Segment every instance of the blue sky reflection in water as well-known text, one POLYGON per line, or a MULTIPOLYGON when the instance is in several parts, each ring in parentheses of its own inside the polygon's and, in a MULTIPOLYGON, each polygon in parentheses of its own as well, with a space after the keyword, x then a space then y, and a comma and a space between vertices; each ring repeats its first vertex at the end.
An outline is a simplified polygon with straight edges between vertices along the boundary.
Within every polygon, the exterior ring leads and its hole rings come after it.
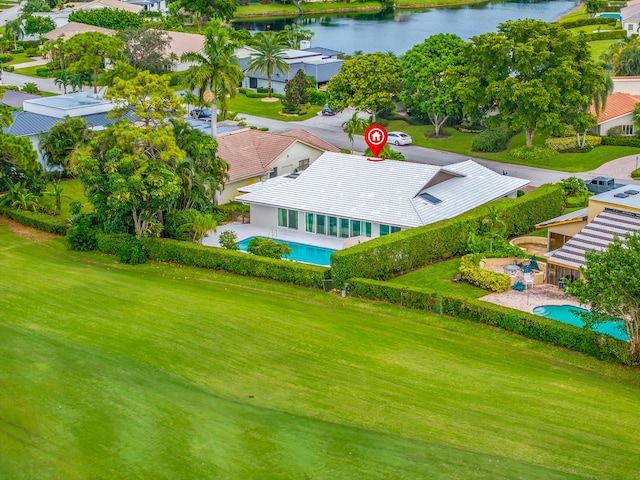
POLYGON ((557 0, 556 1, 494 2, 457 7, 435 8, 420 10, 397 10, 388 13, 372 14, 362 13, 307 16, 303 18, 256 19, 234 21, 234 27, 248 29, 253 31, 272 30, 279 31, 287 24, 296 23, 315 32, 312 41, 312 46, 329 48, 351 54, 358 49, 366 53, 393 51, 400 55, 429 36, 439 33, 454 33, 466 40, 473 36, 496 30, 497 25, 508 20, 531 18, 547 21, 552 21, 576 7, 580 2, 575 1, 557 0))

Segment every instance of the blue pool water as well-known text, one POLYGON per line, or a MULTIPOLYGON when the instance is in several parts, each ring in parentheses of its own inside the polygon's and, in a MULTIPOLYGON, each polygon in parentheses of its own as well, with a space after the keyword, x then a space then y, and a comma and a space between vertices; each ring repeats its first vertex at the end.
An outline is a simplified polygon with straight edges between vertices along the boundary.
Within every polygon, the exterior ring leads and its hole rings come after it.
MULTIPOLYGON (((324 266, 330 266, 330 256, 335 250, 288 241, 276 240, 280 243, 286 244, 291 248, 292 253, 283 257, 293 260, 306 263, 324 266)), ((256 237, 249 237, 237 243, 241 251, 247 251, 249 242, 256 237)))
MULTIPOLYGON (((546 306, 538 306, 533 309, 534 314, 580 327, 584 327, 584 323, 577 312, 587 312, 588 310, 568 305, 556 305, 552 306, 548 305, 546 306)), ((627 341, 628 337, 626 333, 620 329, 622 322, 618 321, 598 324, 593 327, 593 330, 603 334, 607 334, 615 338, 622 340, 627 341)))
POLYGON ((598 16, 605 18, 616 18, 617 20, 621 20, 621 14, 615 13, 603 13, 598 16))

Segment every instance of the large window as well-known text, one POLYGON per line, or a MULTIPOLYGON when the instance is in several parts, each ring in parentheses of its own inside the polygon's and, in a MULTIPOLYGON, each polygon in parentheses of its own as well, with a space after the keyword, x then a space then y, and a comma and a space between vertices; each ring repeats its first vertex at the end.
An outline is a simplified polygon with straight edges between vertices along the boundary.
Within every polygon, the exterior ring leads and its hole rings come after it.
POLYGON ((315 215, 312 213, 306 213, 305 217, 306 219, 305 226, 306 232, 314 233, 315 231, 315 215))
POLYGON ((351 237, 360 236, 361 234, 361 222, 356 220, 351 220, 351 231, 350 235, 351 237))
POLYGON ((319 234, 326 234, 326 216, 324 215, 317 215, 316 218, 316 232, 319 234))
POLYGON ((257 89, 257 78, 253 77, 250 77, 249 80, 249 88, 256 89, 257 89))
POLYGON ((288 228, 293 229, 298 229, 298 211, 294 210, 288 210, 288 228))
POLYGON ((278 226, 281 227, 287 227, 288 225, 288 215, 287 210, 282 208, 278 208, 278 226))
POLYGON ((299 161, 298 170, 301 171, 306 169, 309 167, 310 159, 307 158, 299 161))
POLYGON ((341 218, 340 221, 340 237, 343 238, 349 238, 349 220, 347 219, 341 218))
POLYGON ((329 223, 329 228, 328 235, 333 236, 338 236, 338 219, 335 217, 328 217, 329 223))
POLYGON ((362 222, 362 226, 361 231, 362 231, 361 235, 363 235, 367 237, 371 237, 372 235, 372 226, 370 222, 362 222))
POLYGON ((278 208, 278 227, 285 227, 293 229, 298 229, 298 211, 294 210, 289 210, 281 208, 278 208))
POLYGON ((396 226, 392 226, 380 224, 380 236, 383 236, 400 231, 401 231, 401 228, 396 226))

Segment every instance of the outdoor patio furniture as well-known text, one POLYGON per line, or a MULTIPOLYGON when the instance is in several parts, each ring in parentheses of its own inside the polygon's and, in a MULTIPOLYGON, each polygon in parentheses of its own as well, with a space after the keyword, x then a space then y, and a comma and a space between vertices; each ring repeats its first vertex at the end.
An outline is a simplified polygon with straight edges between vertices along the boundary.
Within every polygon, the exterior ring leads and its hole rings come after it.
POLYGON ((524 283, 526 288, 532 288, 534 284, 534 281, 533 276, 531 272, 526 272, 528 273, 524 273, 524 283))
POLYGON ((506 265, 504 268, 504 272, 509 275, 515 275, 520 269, 520 267, 516 264, 512 264, 514 265, 506 265))
POLYGON ((540 271, 539 264, 538 266, 537 260, 535 255, 531 258, 530 265, 532 268, 533 269, 540 271))
POLYGON ((511 288, 517 291, 519 291, 521 292, 525 290, 525 285, 521 282, 516 282, 511 288))

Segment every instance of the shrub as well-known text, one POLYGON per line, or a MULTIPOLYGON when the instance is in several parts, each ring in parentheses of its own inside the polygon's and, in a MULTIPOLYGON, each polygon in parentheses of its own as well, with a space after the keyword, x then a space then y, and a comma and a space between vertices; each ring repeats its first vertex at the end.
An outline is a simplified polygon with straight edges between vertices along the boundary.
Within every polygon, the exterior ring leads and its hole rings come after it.
POLYGON ((25 54, 30 57, 38 55, 38 48, 34 47, 29 48, 25 49, 25 54))
POLYGON ((634 179, 640 179, 640 168, 631 172, 631 177, 634 179))
POLYGON ((37 68, 36 71, 36 75, 40 77, 49 77, 50 73, 50 70, 47 68, 37 68))
POLYGON ((399 303, 409 308, 431 311, 470 321, 482 323, 513 332, 528 338, 542 341, 593 356, 600 359, 626 364, 630 363, 626 342, 588 330, 524 312, 473 299, 452 295, 440 295, 431 289, 414 287, 354 277, 348 280, 350 293, 355 296, 388 302, 399 303))
POLYGON ((557 151, 550 148, 543 147, 536 145, 530 147, 523 146, 518 148, 509 150, 509 154, 515 158, 529 160, 545 160, 554 156, 558 154, 557 151))
MULTIPOLYGON (((395 233, 387 236, 376 238, 364 243, 333 253, 331 257, 332 275, 336 284, 340 284, 355 276, 382 280, 390 278, 394 275, 417 267, 421 267, 432 261, 450 257, 453 255, 467 253, 467 240, 470 232, 475 231, 487 214, 489 206, 483 205, 456 217, 432 224, 395 233)), ((505 235, 512 236, 530 232, 537 223, 559 215, 562 207, 562 191, 559 186, 546 184, 519 198, 503 198, 492 202, 491 207, 498 209, 504 222, 505 235)))
POLYGON ((640 147, 640 138, 627 136, 618 138, 610 136, 606 136, 604 137, 600 137, 601 141, 601 145, 619 146, 623 146, 640 147))
POLYGON ((322 288, 322 282, 330 269, 291 261, 280 260, 257 256, 241 252, 212 247, 207 247, 188 242, 183 242, 167 239, 153 239, 141 240, 149 259, 172 262, 212 269, 222 270, 243 275, 264 278, 316 288, 322 288))
POLYGON ((120 258, 121 263, 127 263, 132 265, 143 264, 147 262, 147 257, 144 251, 143 246, 134 236, 126 242, 118 252, 119 260, 120 258))
POLYGON ((71 215, 77 215, 81 212, 83 205, 80 201, 76 200, 74 200, 70 202, 69 207, 69 211, 71 215))
POLYGON ((96 233, 96 250, 107 253, 118 255, 124 249, 126 244, 132 239, 136 238, 129 234, 109 234, 101 232, 96 233))
POLYGON ((260 93, 254 92, 251 90, 247 90, 245 93, 245 95, 249 98, 265 98, 269 95, 266 93, 260 93))
POLYGON ((584 148, 578 149, 577 136, 555 138, 557 137, 550 137, 545 140, 545 147, 552 149, 558 152, 571 152, 588 151, 602 142, 602 137, 590 135, 586 135, 585 144, 584 148))
POLYGON ((381 126, 386 128, 389 124, 389 122, 388 120, 384 118, 378 117, 375 123, 376 123, 381 126))
POLYGON ((65 238, 68 246, 73 250, 88 251, 94 250, 97 245, 97 229, 95 219, 93 215, 85 214, 73 217, 72 221, 72 225, 68 230, 65 238))
POLYGON ((481 268, 479 264, 484 256, 483 254, 470 254, 462 257, 460 264, 459 270, 462 278, 471 284, 484 289, 499 293, 504 292, 509 289, 511 282, 511 277, 503 273, 493 271, 481 268))
POLYGON ((8 207, 0 207, 0 214, 23 225, 38 229, 42 231, 63 235, 66 233, 67 229, 66 221, 58 216, 59 217, 53 217, 49 215, 38 212, 34 212, 8 207))
POLYGON ((194 209, 187 209, 185 210, 174 210, 165 216, 165 233, 167 237, 177 240, 184 241, 191 241, 194 235, 193 225, 201 215, 201 213, 194 209))
POLYGON ((572 21, 566 22, 561 22, 560 25, 566 29, 570 29, 582 26, 591 25, 616 25, 616 18, 594 17, 592 18, 584 18, 572 21))
POLYGON ((24 52, 24 47, 22 46, 18 46, 18 47, 12 50, 11 53, 15 54, 19 54, 24 52))
POLYGON ((9 54, 0 54, 0 63, 7 63, 13 60, 13 56, 9 54))
POLYGON ((219 242, 222 247, 229 250, 238 250, 239 248, 237 241, 237 235, 234 231, 230 230, 226 230, 219 235, 219 242))
POLYGON ((265 87, 257 87, 256 91, 258 92, 256 93, 269 93, 269 89, 265 87))
POLYGON ((276 259, 281 259, 283 255, 291 254, 291 249, 287 244, 263 237, 253 237, 249 243, 248 250, 251 254, 276 259))
POLYGON ((310 103, 313 105, 318 105, 323 106, 327 101, 327 93, 323 91, 311 87, 306 89, 309 94, 310 98, 310 103))
POLYGON ((620 39, 618 40, 626 39, 627 35, 626 36, 626 31, 622 30, 610 30, 608 31, 604 31, 591 33, 586 35, 586 40, 589 42, 600 40, 607 40, 620 39))
POLYGON ((23 49, 32 48, 39 48, 41 44, 42 43, 38 40, 25 40, 18 42, 23 49))
POLYGON ((496 152, 505 150, 508 143, 514 132, 509 131, 506 126, 501 126, 498 128, 485 130, 474 137, 472 143, 472 150, 486 152, 496 152))
POLYGON ((13 65, 2 65, 0 69, 5 71, 8 72, 13 72, 15 68, 13 65))

